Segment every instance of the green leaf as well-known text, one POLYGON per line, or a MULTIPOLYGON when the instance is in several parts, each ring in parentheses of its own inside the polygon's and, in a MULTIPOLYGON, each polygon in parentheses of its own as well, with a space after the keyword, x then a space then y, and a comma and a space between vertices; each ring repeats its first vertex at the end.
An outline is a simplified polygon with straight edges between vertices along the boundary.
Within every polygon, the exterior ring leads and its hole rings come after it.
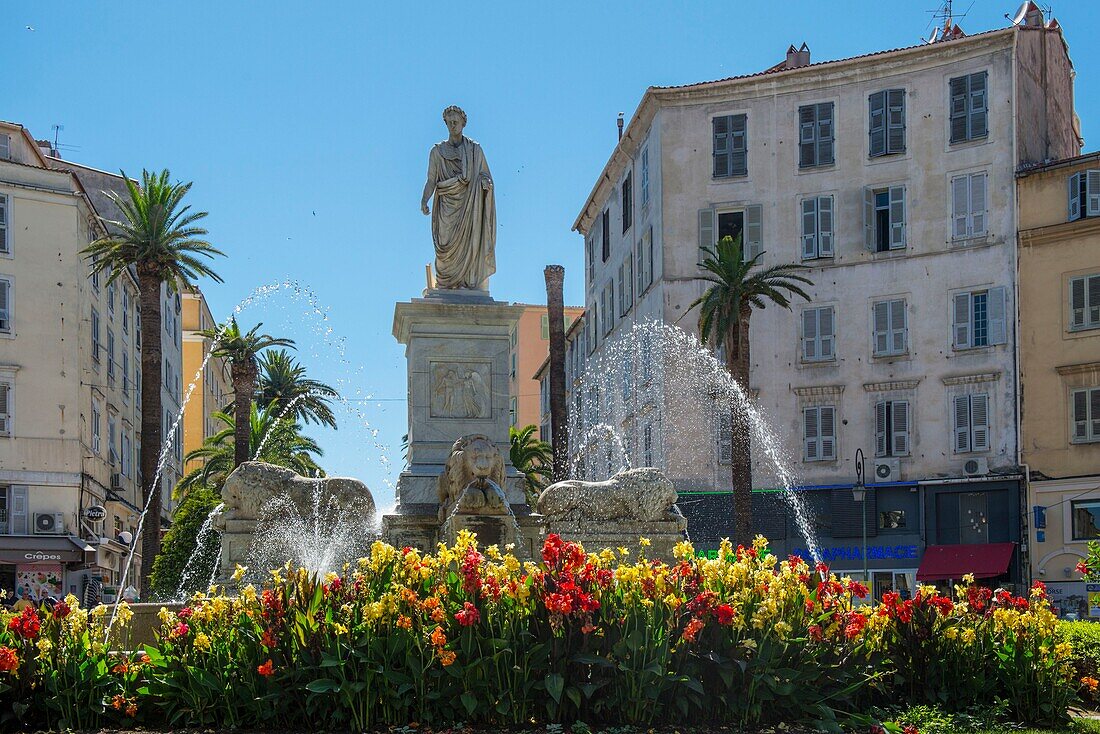
POLYGON ((575 686, 571 686, 565 689, 565 692, 568 698, 572 701, 575 706, 579 709, 581 705, 581 692, 575 686))
POLYGON ((546 689, 556 703, 560 704, 562 694, 564 687, 564 679, 562 675, 558 673, 551 673, 546 676, 545 681, 546 689))
POLYGON ((464 692, 460 697, 464 708, 466 709, 467 715, 472 716, 477 706, 477 700, 470 692, 464 692))
POLYGON ((306 687, 309 691, 316 693, 339 692, 340 688, 340 682, 329 679, 317 679, 307 684, 306 687))

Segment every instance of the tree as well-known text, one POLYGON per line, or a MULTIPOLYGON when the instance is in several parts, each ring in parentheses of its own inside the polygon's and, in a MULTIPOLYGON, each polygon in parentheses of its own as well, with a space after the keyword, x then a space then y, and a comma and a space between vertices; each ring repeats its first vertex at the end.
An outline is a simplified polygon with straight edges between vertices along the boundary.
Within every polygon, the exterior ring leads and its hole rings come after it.
POLYGON ((154 558, 159 554, 162 495, 156 483, 158 462, 162 447, 162 421, 161 380, 156 377, 162 373, 161 310, 161 285, 165 282, 171 292, 188 285, 201 276, 221 283, 221 278, 200 259, 224 254, 203 239, 208 231, 196 224, 208 214, 192 210, 182 202, 193 184, 170 181, 168 169, 158 173, 143 171, 140 185, 121 173, 126 186, 126 195, 111 191, 105 193, 121 212, 121 220, 103 220, 110 233, 90 244, 81 254, 92 263, 92 273, 108 273, 107 283, 111 283, 131 268, 136 271, 140 301, 142 386, 141 393, 141 451, 142 503, 146 513, 141 540, 143 562, 139 582, 141 590, 147 590, 154 558))
POLYGON ((180 587, 181 579, 185 569, 189 570, 189 579, 195 586, 204 585, 211 576, 216 563, 220 546, 217 532, 209 532, 200 539, 199 534, 211 513, 221 501, 219 491, 208 485, 201 485, 191 489, 173 513, 173 524, 164 539, 161 551, 152 564, 151 589, 155 598, 161 600, 173 599, 180 587))
MULTIPOLYGON (((749 389, 750 348, 749 337, 750 318, 754 309, 764 309, 769 302, 790 310, 792 294, 810 300, 799 284, 813 285, 809 279, 795 273, 803 267, 795 264, 783 264, 755 270, 763 252, 746 261, 743 256, 741 236, 736 239, 725 237, 712 249, 705 249, 706 257, 702 265, 707 274, 702 277, 711 284, 700 298, 692 303, 689 310, 700 307, 698 326, 702 342, 724 348, 727 369, 747 396, 749 389)), ((744 411, 732 406, 732 478, 736 541, 748 545, 752 540, 751 500, 752 480, 750 441, 750 428, 744 411)))
POLYGON ((229 369, 234 393, 234 424, 236 429, 234 461, 234 467, 250 459, 249 432, 249 418, 252 401, 257 392, 258 356, 265 349, 276 346, 294 347, 293 340, 258 333, 262 323, 258 324, 246 333, 242 333, 234 316, 224 329, 209 329, 198 332, 201 336, 215 340, 211 355, 224 359, 229 369))
POLYGON ((532 424, 520 429, 513 426, 509 428, 510 446, 510 461, 525 478, 525 490, 529 503, 533 504, 539 492, 547 486, 553 462, 551 445, 533 436, 538 427, 532 424))
POLYGON ((550 361, 548 374, 553 456, 553 477, 556 482, 566 478, 569 451, 568 446, 568 426, 565 366, 566 347, 563 292, 564 268, 559 265, 549 265, 544 270, 547 295, 547 310, 549 337, 549 357, 550 361))
POLYGON ((295 360, 286 349, 264 351, 259 360, 259 392, 257 400, 261 405, 275 405, 276 415, 282 415, 293 403, 293 413, 286 416, 307 423, 316 423, 336 429, 336 421, 330 405, 330 400, 339 397, 338 392, 329 385, 306 377, 306 369, 295 360))
MULTIPOLYGON (((261 410, 255 402, 251 402, 245 428, 248 450, 245 460, 258 460, 288 468, 303 476, 314 476, 323 473, 313 457, 323 455, 323 451, 313 439, 301 434, 299 425, 291 419, 279 419, 274 403, 261 410)), ((236 439, 238 435, 235 418, 223 412, 215 412, 212 417, 223 425, 223 429, 205 439, 203 445, 186 454, 186 462, 194 460, 203 462, 182 477, 175 490, 176 496, 185 497, 196 487, 210 486, 219 490, 228 476, 239 463, 236 459, 236 439)))

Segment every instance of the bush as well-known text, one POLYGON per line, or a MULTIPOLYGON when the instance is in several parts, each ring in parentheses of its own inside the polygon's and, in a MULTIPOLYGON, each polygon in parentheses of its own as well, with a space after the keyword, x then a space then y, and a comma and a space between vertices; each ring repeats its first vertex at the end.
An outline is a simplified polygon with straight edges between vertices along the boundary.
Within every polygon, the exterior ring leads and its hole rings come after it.
POLYGON ((1097 690, 1100 677, 1100 623, 1085 621, 1061 621, 1058 627, 1059 639, 1069 645, 1071 650, 1070 663, 1073 667, 1075 679, 1081 682, 1082 697, 1095 708, 1100 702, 1100 697, 1097 690))
POLYGON ((188 577, 184 593, 188 595, 199 588, 204 591, 216 564, 220 548, 218 535, 212 532, 206 534, 202 548, 197 547, 199 533, 214 509, 221 501, 218 491, 207 487, 192 487, 173 513, 173 524, 163 540, 161 550, 154 560, 151 576, 151 586, 154 597, 162 601, 177 598, 183 574, 187 568, 188 577))

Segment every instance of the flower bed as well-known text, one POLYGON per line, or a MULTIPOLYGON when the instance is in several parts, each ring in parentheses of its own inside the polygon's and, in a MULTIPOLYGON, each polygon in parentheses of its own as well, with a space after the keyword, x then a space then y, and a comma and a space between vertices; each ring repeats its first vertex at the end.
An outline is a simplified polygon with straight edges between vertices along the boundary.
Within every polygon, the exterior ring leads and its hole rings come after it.
POLYGON ((861 604, 866 588, 794 557, 782 561, 767 552, 763 537, 749 549, 724 545, 717 560, 698 559, 684 542, 671 565, 625 551, 592 553, 552 535, 544 543, 542 563, 524 563, 492 546, 479 551, 473 536, 429 555, 376 543, 370 555, 342 573, 319 578, 297 569, 276 570, 263 590, 244 585, 234 597, 215 593, 174 614, 164 610, 157 645, 129 655, 108 652, 105 609, 80 610, 71 598, 50 612, 34 610, 0 617, 0 707, 7 728, 26 721, 58 728, 199 726, 310 728, 315 721, 361 730, 380 725, 475 723, 518 726, 535 722, 650 725, 659 723, 760 725, 783 720, 836 731, 839 722, 872 724, 861 712, 902 700, 935 703, 950 711, 1000 701, 1014 720, 1034 722, 1061 722, 1078 689, 1040 584, 1026 599, 965 584, 949 599, 924 586, 911 601, 888 593, 880 604, 861 604))

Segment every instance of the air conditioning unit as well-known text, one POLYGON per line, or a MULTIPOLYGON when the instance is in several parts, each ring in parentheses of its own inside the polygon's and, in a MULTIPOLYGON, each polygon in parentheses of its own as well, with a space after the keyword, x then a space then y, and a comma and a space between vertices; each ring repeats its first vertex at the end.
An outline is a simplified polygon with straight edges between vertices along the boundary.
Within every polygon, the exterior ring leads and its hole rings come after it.
POLYGON ((874 482, 879 483, 901 481, 900 460, 896 458, 882 458, 875 460, 874 467, 874 482))
POLYGON ((33 529, 35 534, 52 535, 59 535, 65 533, 64 524, 64 517, 63 513, 34 513, 33 518, 33 529))
POLYGON ((988 459, 983 457, 977 457, 968 460, 964 463, 963 468, 964 473, 968 476, 980 476, 988 474, 988 459))
POLYGON ((120 473, 112 473, 110 476, 110 488, 113 490, 119 490, 122 486, 120 473))

